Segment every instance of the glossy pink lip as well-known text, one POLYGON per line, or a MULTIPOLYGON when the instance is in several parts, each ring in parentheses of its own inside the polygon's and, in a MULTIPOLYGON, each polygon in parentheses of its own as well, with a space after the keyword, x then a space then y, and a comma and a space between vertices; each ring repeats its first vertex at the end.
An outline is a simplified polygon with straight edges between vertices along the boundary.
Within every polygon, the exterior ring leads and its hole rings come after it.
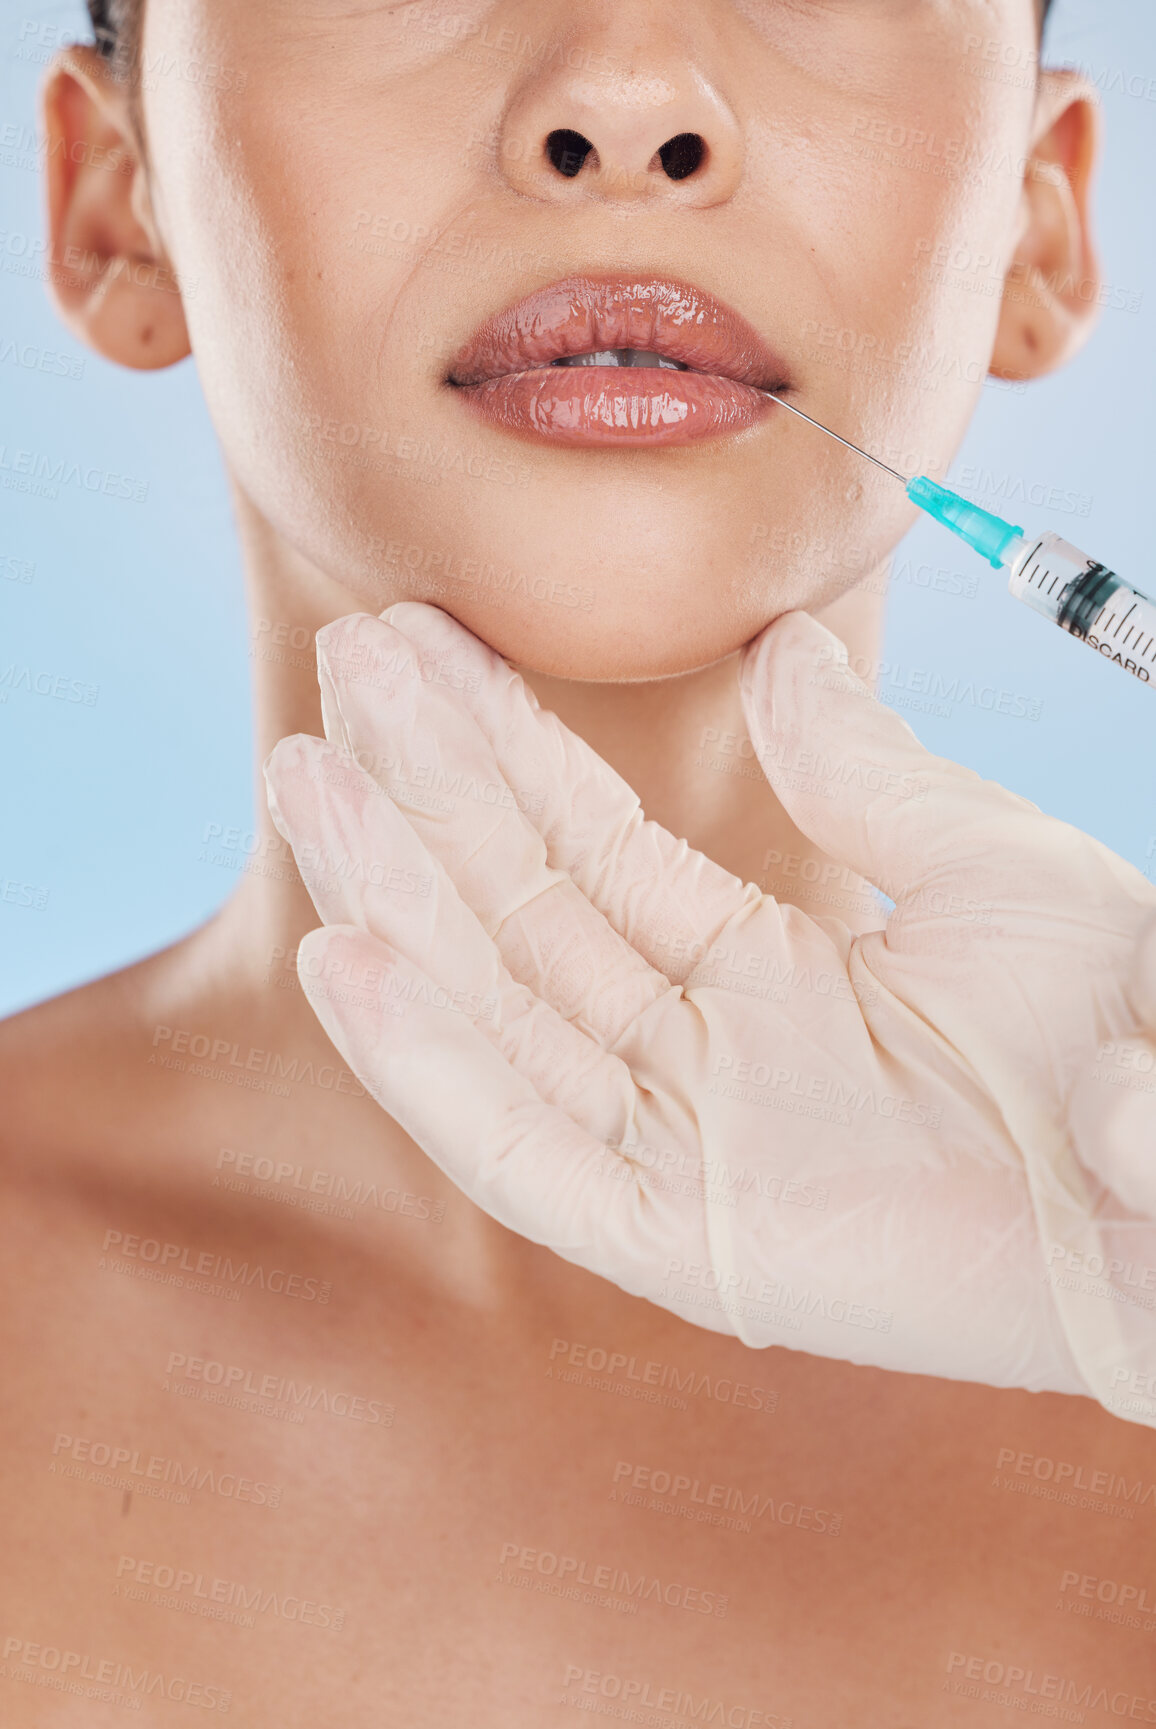
POLYGON ((745 318, 704 290, 670 279, 573 275, 543 288, 485 321, 451 363, 447 380, 479 416, 508 433, 576 445, 626 445, 681 444, 745 430, 775 407, 762 391, 790 388, 788 369, 745 318), (631 347, 682 362, 690 371, 651 367, 556 367, 555 359, 588 352, 631 347))

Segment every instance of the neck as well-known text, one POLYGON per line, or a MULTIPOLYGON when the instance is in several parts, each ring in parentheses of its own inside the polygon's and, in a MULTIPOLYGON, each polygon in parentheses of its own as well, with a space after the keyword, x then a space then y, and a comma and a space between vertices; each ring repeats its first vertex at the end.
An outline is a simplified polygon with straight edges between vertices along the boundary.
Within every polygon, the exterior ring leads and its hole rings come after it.
MULTIPOLYGON (((646 814, 739 876, 813 914, 833 913, 856 932, 879 924, 874 904, 842 869, 835 879, 844 892, 817 894, 808 885, 833 879, 829 860, 796 828, 764 779, 752 751, 741 707, 737 653, 694 673, 632 685, 577 683, 519 668, 536 695, 622 775, 638 794, 646 814)), ((291 963, 301 937, 319 923, 316 911, 268 814, 261 766, 279 738, 299 732, 323 735, 313 637, 326 622, 362 607, 356 597, 291 551, 237 489, 234 493, 249 583, 256 756, 254 829, 261 841, 242 884, 214 924, 217 954, 237 985, 267 980, 271 965, 291 963)), ((876 662, 880 646, 886 566, 816 614, 857 655, 876 662)))
MULTIPOLYGON (((239 526, 250 585, 256 757, 254 822, 261 843, 237 891, 215 919, 162 958, 156 993, 170 1019, 176 994, 184 1024, 211 1029, 214 1036, 326 1064, 335 1054, 297 982, 295 959, 300 938, 318 925, 318 915, 268 814, 261 765, 279 738, 298 732, 322 735, 313 637, 326 622, 362 607, 356 597, 292 553, 241 496, 237 496, 239 526)), ((794 827, 757 768, 743 723, 736 654, 694 674, 630 686, 581 684, 525 672, 533 691, 634 786, 648 814, 732 871, 808 912, 835 914, 854 930, 879 925, 875 904, 840 865, 824 870, 828 862, 794 827)), ((374 1172, 446 1209, 435 1240, 402 1234, 390 1247, 388 1263, 440 1293, 492 1305, 498 1292, 521 1315, 549 1288, 588 1312, 596 1290, 584 1274, 499 1225, 462 1196, 447 1176, 370 1098, 300 1088, 289 1119, 278 1120, 258 1094, 226 1095, 228 1135, 247 1136, 254 1146, 322 1146, 342 1170, 374 1172)), ((818 614, 855 654, 876 658, 884 582, 868 579, 853 593, 818 614)), ((380 1258, 377 1222, 325 1226, 380 1258)))

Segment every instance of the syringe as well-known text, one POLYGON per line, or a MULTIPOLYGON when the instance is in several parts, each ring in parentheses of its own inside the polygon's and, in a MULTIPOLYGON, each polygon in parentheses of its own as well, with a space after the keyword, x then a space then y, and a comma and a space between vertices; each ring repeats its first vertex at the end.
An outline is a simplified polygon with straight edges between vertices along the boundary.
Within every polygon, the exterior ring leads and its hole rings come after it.
POLYGON ((909 479, 773 393, 764 394, 886 472, 903 485, 911 501, 986 558, 994 568, 1009 570, 1009 592, 1146 684, 1156 684, 1156 601, 1130 586, 1122 578, 1051 531, 1032 536, 924 476, 909 479))

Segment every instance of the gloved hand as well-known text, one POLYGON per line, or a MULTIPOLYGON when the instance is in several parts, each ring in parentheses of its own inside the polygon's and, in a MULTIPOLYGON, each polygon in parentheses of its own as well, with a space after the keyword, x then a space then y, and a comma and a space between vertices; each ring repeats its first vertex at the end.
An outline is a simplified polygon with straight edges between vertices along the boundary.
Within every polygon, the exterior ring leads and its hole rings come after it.
MULTIPOLYGON (((812 918, 742 882, 644 817, 628 784, 543 708, 500 657, 437 608, 403 602, 382 616, 340 619, 317 636, 326 737, 282 740, 267 764, 271 807, 326 925, 300 944, 298 972, 324 1027, 369 1091, 467 1195, 507 1226, 699 1325, 883 1368, 1111 1399, 1114 1375, 1156 1371, 1156 1320, 1130 1292, 1131 1269, 1156 1263, 1156 1221, 1079 1159, 1068 1119, 1069 1096, 1102 1045, 1134 1031, 1124 984, 1140 932, 1156 914, 1156 888, 1107 848, 968 770, 930 755, 850 670, 840 642, 805 613, 783 615, 743 652, 742 697, 752 742, 772 788, 801 831, 896 902, 885 928, 855 938, 837 918, 812 918), (1105 1276, 1090 1289, 1056 1271, 1064 1257, 1101 1255, 1105 1276)), ((1156 1426, 1156 1395, 1125 1414, 1156 1426)))
MULTIPOLYGON (((1156 1218, 1156 922, 1143 936, 1129 975, 1127 996, 1133 1012, 1134 1028, 1126 1038, 1106 1040, 1096 1054, 1095 1062, 1078 1082, 1070 1100, 1069 1117, 1077 1155, 1138 1217, 1156 1218)), ((1156 1400, 1156 1364, 1151 1353, 1143 1353, 1132 1366, 1123 1361, 1112 1370, 1107 1406, 1116 1414, 1151 1421, 1150 1407, 1156 1400)), ((1131 1301, 1151 1313, 1156 1310, 1156 1268, 1151 1254, 1137 1254, 1124 1280, 1131 1301)), ((1092 1258, 1053 1256, 1055 1276, 1104 1287, 1104 1268, 1092 1258)))

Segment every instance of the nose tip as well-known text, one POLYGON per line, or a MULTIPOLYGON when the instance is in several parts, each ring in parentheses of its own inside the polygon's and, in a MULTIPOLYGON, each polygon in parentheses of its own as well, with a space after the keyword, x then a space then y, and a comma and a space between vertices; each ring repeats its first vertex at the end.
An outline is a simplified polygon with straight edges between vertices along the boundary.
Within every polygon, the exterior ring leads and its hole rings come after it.
POLYGON ((731 197, 741 178, 743 159, 742 132, 731 107, 690 56, 682 63, 669 50, 648 66, 640 55, 627 70, 597 78, 564 73, 531 80, 514 94, 503 119, 499 146, 501 170, 515 191, 544 201, 564 203, 591 199, 626 202, 657 198, 702 207, 731 197))

